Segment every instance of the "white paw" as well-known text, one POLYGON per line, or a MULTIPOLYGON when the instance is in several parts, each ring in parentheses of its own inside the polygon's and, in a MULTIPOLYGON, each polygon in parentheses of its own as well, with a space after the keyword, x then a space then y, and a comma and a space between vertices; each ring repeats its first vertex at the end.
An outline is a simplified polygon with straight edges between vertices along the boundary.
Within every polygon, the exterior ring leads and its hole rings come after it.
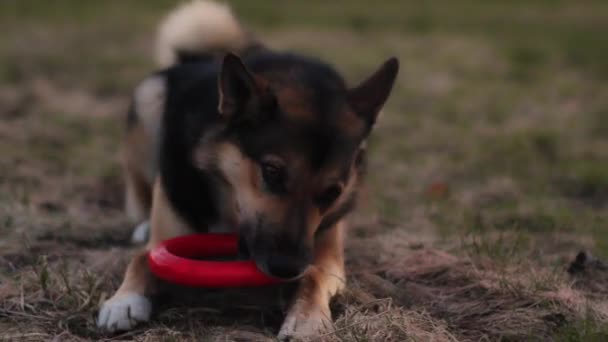
POLYGON ((105 302, 100 309, 97 322, 97 326, 110 332, 130 330, 138 323, 148 321, 150 317, 152 306, 150 300, 144 296, 134 293, 129 293, 116 298, 114 297, 105 302))
POLYGON ((331 320, 331 316, 329 309, 323 310, 320 308, 311 308, 307 310, 303 310, 299 307, 303 305, 295 305, 289 312, 282 325, 277 338, 281 341, 293 339, 304 339, 317 336, 330 329, 332 325, 331 320))
POLYGON ((149 235, 150 229, 150 225, 148 221, 145 221, 136 226, 132 234, 131 241, 134 243, 138 244, 147 242, 149 235))

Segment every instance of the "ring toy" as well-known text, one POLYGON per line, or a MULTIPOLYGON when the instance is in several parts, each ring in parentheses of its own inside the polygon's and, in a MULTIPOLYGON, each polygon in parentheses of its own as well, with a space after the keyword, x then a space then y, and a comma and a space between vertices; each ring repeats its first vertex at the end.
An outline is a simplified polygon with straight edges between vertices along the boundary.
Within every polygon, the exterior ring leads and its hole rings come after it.
POLYGON ((148 260, 151 272, 163 280, 181 285, 197 287, 218 288, 250 287, 272 285, 282 281, 267 275, 260 271, 256 266, 254 261, 221 261, 199 260, 194 258, 225 257, 236 256, 238 252, 238 236, 234 234, 194 234, 166 240, 162 242, 148 253, 148 260))

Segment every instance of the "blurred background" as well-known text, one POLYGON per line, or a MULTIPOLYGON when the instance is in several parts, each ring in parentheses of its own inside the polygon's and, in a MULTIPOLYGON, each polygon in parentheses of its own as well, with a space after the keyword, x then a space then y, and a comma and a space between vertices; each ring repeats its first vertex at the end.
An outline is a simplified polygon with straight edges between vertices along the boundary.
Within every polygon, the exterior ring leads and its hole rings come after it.
MULTIPOLYGON (((365 301, 356 296, 344 301, 343 313, 356 306, 358 314, 337 316, 344 329, 329 338, 405 339, 465 340, 538 337, 572 341, 608 338, 608 277, 601 271, 608 254, 608 4, 602 0, 464 1, 259 1, 229 0, 241 20, 271 47, 317 56, 334 65, 354 85, 390 56, 399 56, 402 67, 396 86, 371 141, 368 199, 353 220, 348 264, 354 271, 351 284, 378 300, 389 298, 393 304, 381 317, 368 310, 365 301), (499 284, 476 294, 457 292, 462 297, 485 298, 483 310, 471 318, 454 307, 467 307, 461 302, 411 302, 399 296, 416 290, 404 285, 407 281, 428 288, 432 296, 452 293, 444 284, 499 284), (429 269, 409 271, 405 263, 400 274, 371 272, 371 281, 361 273, 396 260, 431 260, 429 268, 444 267, 447 273, 470 274, 465 280, 428 275, 429 269), (595 269, 582 274, 569 274, 566 270, 579 251, 589 252, 595 269), (381 337, 357 329, 387 315, 397 324, 388 326, 381 337)), ((129 253, 131 226, 122 213, 122 183, 118 155, 131 89, 154 68, 153 56, 156 25, 178 1, 1 0, 0 5, 0 338, 45 339, 58 336, 76 339, 99 338, 93 319, 97 303, 118 285, 129 253)), ((125 338, 169 336, 194 337, 198 329, 210 329, 218 334, 253 334, 252 339, 271 337, 277 328, 242 307, 247 327, 231 327, 221 314, 196 318, 210 322, 206 327, 180 326, 182 317, 170 310, 148 329, 125 338)), ((280 315, 275 308, 266 314, 278 322, 280 315)))

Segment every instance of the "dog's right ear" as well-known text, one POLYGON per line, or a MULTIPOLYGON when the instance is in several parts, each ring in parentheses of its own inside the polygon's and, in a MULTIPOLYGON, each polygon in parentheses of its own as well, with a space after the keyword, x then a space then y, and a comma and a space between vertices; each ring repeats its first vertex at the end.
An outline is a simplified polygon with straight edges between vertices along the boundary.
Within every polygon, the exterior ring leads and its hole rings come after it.
POLYGON ((392 90, 399 68, 399 62, 395 57, 389 59, 372 75, 366 80, 356 87, 350 90, 348 96, 349 102, 358 115, 364 119, 370 128, 375 124, 377 116, 392 90))
POLYGON ((245 66, 240 58, 234 54, 229 53, 224 57, 219 77, 219 103, 218 110, 221 115, 233 122, 255 121, 261 119, 260 115, 264 115, 269 112, 263 108, 274 98, 266 85, 255 77, 245 66))

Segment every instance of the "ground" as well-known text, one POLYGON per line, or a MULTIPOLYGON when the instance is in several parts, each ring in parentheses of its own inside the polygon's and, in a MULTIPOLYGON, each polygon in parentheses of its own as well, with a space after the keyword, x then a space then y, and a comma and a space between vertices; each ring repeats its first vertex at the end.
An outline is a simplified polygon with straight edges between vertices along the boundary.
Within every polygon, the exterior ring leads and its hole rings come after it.
MULTIPOLYGON (((271 46, 320 56, 335 65, 353 85, 391 55, 399 56, 402 66, 396 88, 372 137, 367 200, 353 217, 347 249, 348 290, 333 304, 335 324, 320 340, 339 341, 454 341, 507 340, 604 341, 608 339, 608 271, 603 259, 608 259, 608 49, 608 4, 604 1, 461 1, 457 2, 351 1, 239 1, 232 2, 244 21, 271 46)), ((99 303, 117 288, 133 246, 128 242, 132 224, 124 217, 118 154, 130 89, 154 67, 151 55, 156 24, 175 1, 163 0, 141 2, 56 0, 52 2, 7 0, 0 3, 0 314, 0 340, 135 340, 140 341, 213 340, 272 340, 282 319, 284 303, 275 289, 248 291, 194 291, 163 302, 151 322, 123 335, 105 335, 94 327, 99 303)))

